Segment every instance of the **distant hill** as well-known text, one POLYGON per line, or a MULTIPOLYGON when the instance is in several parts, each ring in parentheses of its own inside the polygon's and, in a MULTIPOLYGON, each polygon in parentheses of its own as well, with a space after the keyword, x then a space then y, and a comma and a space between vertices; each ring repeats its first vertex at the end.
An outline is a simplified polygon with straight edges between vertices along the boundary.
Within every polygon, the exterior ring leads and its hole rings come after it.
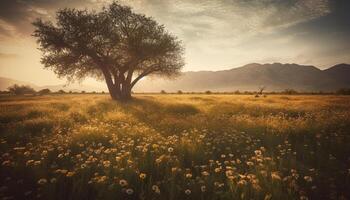
MULTIPOLYGON (((267 64, 252 63, 247 65, 229 70, 211 71, 183 72, 181 76, 171 80, 156 78, 158 79, 147 78, 141 81, 135 86, 134 91, 139 92, 159 92, 162 90, 169 92, 175 92, 179 90, 186 91, 203 92, 207 90, 222 92, 230 92, 238 90, 243 91, 256 91, 260 86, 265 86, 267 91, 281 91, 287 89, 292 89, 300 91, 334 91, 343 88, 350 88, 350 64, 339 64, 331 67, 325 70, 321 70, 313 66, 293 64, 283 64, 279 63, 267 64)), ((32 84, 11 79, 0 77, 0 90, 5 90, 10 86, 14 84, 25 85, 29 85, 37 90, 45 88, 55 91, 62 89, 66 91, 80 91, 84 90, 88 92, 95 91, 107 91, 106 87, 103 88, 99 87, 75 84, 73 85, 61 85, 39 86, 32 84)))
POLYGON ((54 92, 55 92, 62 89, 63 90, 67 92, 69 91, 76 92, 80 92, 83 90, 87 92, 97 91, 95 92, 107 91, 107 89, 105 88, 96 87, 87 85, 79 84, 74 84, 66 85, 62 84, 56 85, 46 85, 40 86, 27 82, 25 82, 8 78, 2 77, 0 77, 0 91, 4 91, 8 89, 8 87, 9 87, 15 84, 20 85, 27 85, 33 88, 38 91, 39 90, 48 88, 49 89, 54 92))
POLYGON ((15 84, 20 85, 25 85, 30 86, 34 88, 35 88, 39 87, 33 84, 28 82, 20 81, 8 78, 2 77, 0 77, 0 90, 2 91, 7 90, 7 88, 15 84))
POLYGON ((146 79, 141 81, 134 90, 139 91, 147 91, 158 92, 161 90, 172 92, 179 90, 188 91, 203 91, 207 90, 218 91, 233 91, 237 90, 244 91, 256 91, 261 86, 265 86, 268 91, 280 91, 286 89, 294 89, 300 91, 333 91, 339 89, 339 88, 350 87, 350 65, 346 64, 342 64, 331 67, 326 70, 321 70, 313 66, 300 65, 296 64, 283 64, 279 63, 265 64, 252 63, 241 67, 235 68, 229 70, 215 71, 184 72, 181 76, 174 80, 156 79, 146 79))

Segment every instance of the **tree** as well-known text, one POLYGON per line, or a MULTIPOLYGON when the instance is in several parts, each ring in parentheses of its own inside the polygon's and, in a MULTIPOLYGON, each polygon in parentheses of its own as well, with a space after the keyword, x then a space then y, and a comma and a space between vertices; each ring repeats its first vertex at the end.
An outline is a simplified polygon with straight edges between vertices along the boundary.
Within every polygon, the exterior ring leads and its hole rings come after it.
POLYGON ((33 35, 37 40, 43 53, 42 62, 45 68, 50 68, 60 77, 67 77, 68 81, 81 80, 88 76, 103 80, 104 79, 106 83, 111 97, 116 100, 127 100, 131 98, 131 91, 135 84, 144 77, 150 75, 156 75, 170 77, 178 75, 184 65, 183 56, 183 48, 179 40, 165 30, 164 26, 159 24, 151 18, 141 14, 134 13, 130 7, 121 5, 117 2, 113 2, 107 7, 98 12, 94 11, 71 9, 64 9, 57 12, 56 23, 50 22, 45 22, 39 19, 34 22, 35 30, 33 35))
POLYGON ((259 89, 258 94, 261 95, 263 94, 263 91, 267 88, 264 86, 260 86, 259 89))
POLYGON ((336 94, 343 95, 350 95, 350 88, 343 88, 338 90, 337 89, 336 94))
POLYGON ((63 94, 67 93, 63 90, 61 89, 56 92, 59 94, 63 94))
POLYGON ((46 88, 47 89, 43 89, 37 92, 41 95, 45 95, 51 93, 50 89, 46 88))
POLYGON ((14 94, 17 95, 32 94, 36 93, 35 92, 35 90, 29 86, 23 86, 25 85, 20 86, 16 84, 8 88, 9 92, 14 94))
POLYGON ((295 90, 293 89, 285 89, 282 93, 290 95, 295 94, 299 93, 295 90))

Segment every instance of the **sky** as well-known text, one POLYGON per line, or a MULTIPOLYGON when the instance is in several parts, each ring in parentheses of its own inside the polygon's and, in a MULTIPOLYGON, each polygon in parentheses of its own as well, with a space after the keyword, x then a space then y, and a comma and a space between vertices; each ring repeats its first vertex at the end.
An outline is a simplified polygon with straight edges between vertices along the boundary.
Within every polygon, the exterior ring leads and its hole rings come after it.
MULTIPOLYGON (((350 0, 345 0, 119 0, 123 4, 129 5, 138 13, 142 13, 152 17, 160 23, 165 25, 166 29, 183 41, 185 49, 185 63, 184 71, 219 70, 234 68, 253 62, 260 63, 271 63, 275 62, 311 65, 324 69, 339 63, 350 63, 350 0)), ((33 29, 31 22, 38 18, 54 21, 56 10, 67 7, 97 9, 111 1, 104 0, 0 0, 0 77, 6 77, 41 85, 65 83, 66 79, 58 79, 52 71, 44 69, 40 62, 41 53, 38 49, 35 39, 31 36, 33 29)), ((93 83, 89 78, 86 82, 93 83)))

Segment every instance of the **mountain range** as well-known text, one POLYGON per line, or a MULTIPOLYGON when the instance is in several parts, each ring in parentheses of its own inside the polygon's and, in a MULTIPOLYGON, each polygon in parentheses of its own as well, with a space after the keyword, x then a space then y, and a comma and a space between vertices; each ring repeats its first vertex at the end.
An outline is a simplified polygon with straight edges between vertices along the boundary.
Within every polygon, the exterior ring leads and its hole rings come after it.
POLYGON ((247 65, 229 70, 213 71, 184 72, 181 76, 174 80, 158 79, 148 79, 141 82, 135 90, 159 92, 161 90, 172 92, 179 90, 187 91, 202 92, 208 90, 221 92, 238 90, 243 91, 257 91, 260 87, 264 86, 267 91, 281 91, 287 89, 293 89, 299 91, 333 91, 342 88, 350 88, 350 64, 339 64, 323 70, 313 66, 293 64, 283 64, 279 63, 265 64, 252 63, 247 65))
MULTIPOLYGON (((266 64, 251 63, 240 67, 228 70, 212 71, 183 72, 180 76, 175 79, 151 78, 146 78, 142 80, 135 86, 134 91, 139 92, 158 92, 162 90, 169 92, 174 92, 179 90, 191 92, 202 92, 208 90, 220 92, 229 92, 238 90, 243 91, 257 91, 260 87, 264 86, 267 91, 281 91, 287 89, 293 89, 299 91, 334 91, 341 88, 350 88, 350 64, 339 64, 324 70, 309 65, 287 64, 276 63, 266 64)), ((79 91, 83 90, 88 91, 107 91, 106 87, 90 86, 81 84, 69 85, 61 85, 39 86, 32 84, 11 79, 0 77, 0 90, 5 90, 10 86, 14 84, 25 85, 29 85, 37 90, 45 88, 55 91, 62 89, 66 91, 79 91)))

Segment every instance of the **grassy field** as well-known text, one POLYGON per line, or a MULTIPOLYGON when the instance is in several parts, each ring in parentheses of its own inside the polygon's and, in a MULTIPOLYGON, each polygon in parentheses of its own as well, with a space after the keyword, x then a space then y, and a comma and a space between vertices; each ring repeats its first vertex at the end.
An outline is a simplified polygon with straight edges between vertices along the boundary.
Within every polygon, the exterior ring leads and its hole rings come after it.
POLYGON ((91 95, 85 94, 30 97, 0 97, 0 162, 0 199, 162 199, 166 200, 203 199, 350 199, 350 97, 342 96, 282 96, 276 95, 258 98, 246 95, 136 95, 132 102, 125 104, 114 102, 106 95, 91 95))

